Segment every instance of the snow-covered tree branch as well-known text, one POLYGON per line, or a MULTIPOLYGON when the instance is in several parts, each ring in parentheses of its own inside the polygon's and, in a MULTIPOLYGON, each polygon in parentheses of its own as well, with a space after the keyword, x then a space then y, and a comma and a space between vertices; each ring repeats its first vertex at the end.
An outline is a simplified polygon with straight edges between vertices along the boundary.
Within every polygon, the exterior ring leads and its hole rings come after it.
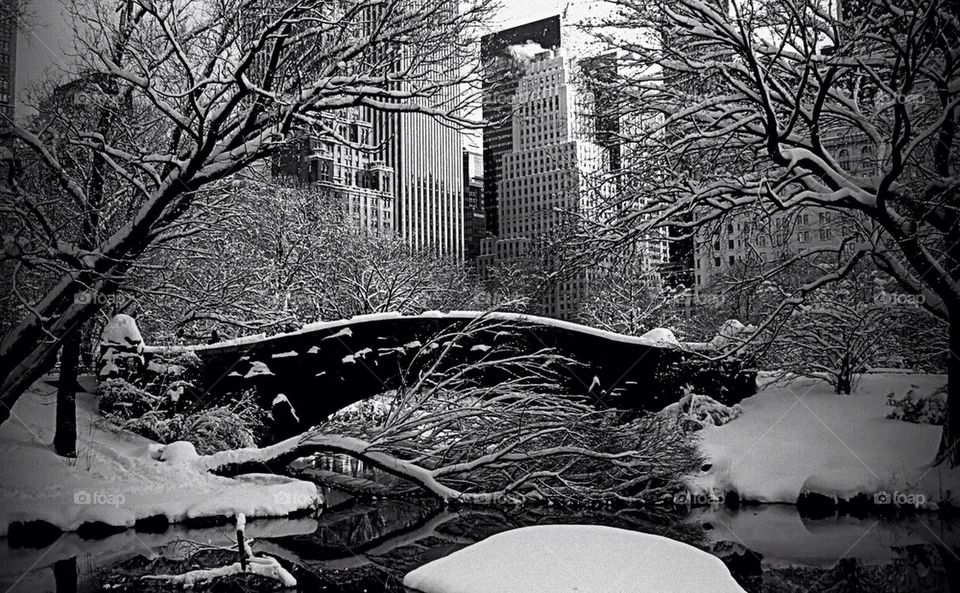
POLYGON ((180 224, 203 194, 256 162, 265 159, 295 130, 324 128, 324 113, 352 106, 386 112, 415 112, 457 125, 468 123, 464 109, 477 78, 469 43, 488 12, 488 0, 473 2, 384 0, 332 3, 320 0, 275 3, 258 0, 96 2, 77 0, 69 4, 75 46, 61 84, 35 106, 40 114, 30 125, 5 127, 0 136, 15 147, 17 158, 5 155, 3 223, 3 250, 0 262, 13 282, 5 303, 15 315, 0 344, 0 421, 4 421, 18 395, 52 364, 63 339, 93 317, 103 300, 79 298, 84 294, 113 295, 133 266, 155 243, 192 230, 180 224), (35 180, 50 180, 55 189, 37 193, 35 180), (57 103, 82 106, 64 112, 56 108, 57 103))
MULTIPOLYGON (((819 288, 844 277, 867 259, 937 316, 950 322, 951 349, 960 352, 960 220, 957 215, 960 161, 957 122, 960 100, 960 29, 951 3, 938 0, 912 0, 894 5, 881 0, 844 4, 845 13, 815 0, 755 2, 613 0, 614 16, 595 23, 597 34, 622 49, 621 75, 609 91, 622 93, 625 154, 621 195, 611 206, 609 216, 589 233, 602 251, 656 228, 670 228, 674 239, 693 238, 707 226, 727 223, 735 217, 768 226, 775 215, 792 216, 806 208, 817 208, 853 219, 830 253, 813 249, 793 259, 821 267, 822 274, 785 295, 779 314, 819 288), (622 204, 646 204, 624 219, 622 204)), ((945 431, 944 450, 955 464, 960 462, 960 358, 950 357, 950 421, 945 431)))

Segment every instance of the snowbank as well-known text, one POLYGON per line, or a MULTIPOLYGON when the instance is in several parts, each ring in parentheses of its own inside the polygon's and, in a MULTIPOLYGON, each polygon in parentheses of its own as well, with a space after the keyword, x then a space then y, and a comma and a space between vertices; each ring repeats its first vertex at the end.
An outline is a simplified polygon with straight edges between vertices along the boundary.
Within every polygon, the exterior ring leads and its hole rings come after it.
POLYGON ((671 330, 664 328, 655 328, 643 334, 640 338, 665 347, 672 348, 680 348, 681 344, 671 330))
POLYGON ((77 397, 78 459, 68 460, 57 456, 50 445, 53 439, 56 392, 55 387, 39 381, 16 402, 11 419, 0 427, 0 535, 6 535, 11 522, 46 521, 66 531, 77 530, 83 523, 99 521, 112 526, 130 527, 139 519, 163 515, 173 523, 213 516, 233 516, 240 511, 251 517, 282 516, 317 507, 323 502, 315 484, 282 476, 259 474, 233 479, 211 475, 207 470, 206 458, 195 454, 186 444, 171 444, 168 462, 164 462, 164 446, 121 430, 96 414, 96 396, 83 392, 77 397))
POLYGON ((407 574, 403 581, 404 586, 426 593, 556 593, 561 592, 596 593, 625 592, 690 593, 696 591, 709 591, 713 593, 744 593, 720 559, 686 544, 663 537, 608 527, 588 525, 551 525, 520 528, 495 535, 450 555, 427 564, 407 574))
POLYGON ((701 432, 703 450, 712 467, 693 481, 695 489, 736 491, 742 499, 764 502, 795 503, 803 490, 843 498, 858 494, 923 492, 929 502, 946 499, 949 491, 960 493, 960 472, 930 467, 937 453, 941 427, 887 419, 886 395, 892 391, 902 395, 915 384, 917 392, 930 393, 945 383, 945 376, 937 375, 871 374, 863 376, 855 393, 849 396, 837 396, 830 385, 810 379, 796 379, 786 384, 768 384, 757 394, 740 402, 744 414, 735 421, 722 426, 706 426, 701 432))

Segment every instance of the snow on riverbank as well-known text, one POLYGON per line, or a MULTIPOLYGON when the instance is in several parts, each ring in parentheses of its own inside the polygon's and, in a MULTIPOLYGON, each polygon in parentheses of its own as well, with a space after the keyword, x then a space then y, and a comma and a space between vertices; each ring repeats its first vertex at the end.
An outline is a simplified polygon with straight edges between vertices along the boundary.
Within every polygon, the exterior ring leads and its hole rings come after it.
POLYGON ((801 378, 787 385, 770 385, 741 402, 743 416, 723 426, 707 426, 702 432, 702 446, 711 468, 693 480, 695 488, 737 492, 742 499, 764 502, 795 503, 803 490, 843 498, 860 493, 871 495, 878 492, 924 494, 928 502, 957 496, 960 491, 960 472, 929 467, 937 452, 941 430, 939 426, 916 424, 887 419, 886 395, 892 391, 900 397, 915 384, 919 393, 931 393, 947 381, 943 375, 879 373, 863 375, 853 395, 838 395, 824 382, 801 378))
POLYGON ((407 574, 402 584, 423 593, 517 593, 559 592, 597 593, 624 592, 690 593, 697 591, 716 593, 744 593, 720 559, 686 544, 664 537, 608 527, 589 525, 551 525, 520 528, 494 535, 482 541, 425 565, 407 574))
POLYGON ((77 394, 78 459, 70 460, 56 456, 50 444, 53 440, 56 394, 55 386, 40 381, 17 401, 10 419, 0 427, 0 536, 7 533, 12 522, 43 520, 65 531, 72 531, 89 522, 102 522, 112 526, 132 527, 137 520, 162 515, 175 522, 206 517, 230 516, 241 511, 249 517, 283 516, 320 506, 322 500, 316 486, 309 482, 267 474, 252 474, 233 479, 215 476, 207 472, 205 458, 187 455, 171 462, 160 461, 163 446, 142 437, 121 431, 96 413, 96 395, 77 394))

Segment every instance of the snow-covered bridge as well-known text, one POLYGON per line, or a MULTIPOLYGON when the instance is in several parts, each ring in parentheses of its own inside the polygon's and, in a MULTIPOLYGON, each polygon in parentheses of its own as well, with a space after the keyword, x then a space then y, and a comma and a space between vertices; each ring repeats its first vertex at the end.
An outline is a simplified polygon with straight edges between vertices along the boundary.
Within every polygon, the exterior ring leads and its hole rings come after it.
MULTIPOLYGON (((579 363, 562 367, 559 381, 574 394, 590 394, 598 404, 631 409, 659 409, 677 398, 684 383, 698 380, 687 373, 683 361, 698 357, 683 346, 655 337, 625 336, 572 323, 524 314, 455 312, 445 313, 433 312, 419 315, 379 314, 359 316, 346 320, 311 324, 295 332, 270 336, 253 336, 212 344, 186 347, 196 353, 202 362, 203 388, 215 395, 255 388, 267 406, 281 393, 290 401, 298 417, 300 428, 317 424, 341 408, 397 387, 403 376, 416 376, 419 351, 456 345, 446 354, 452 364, 479 359, 500 345, 522 352, 532 352, 548 348, 579 363)), ((728 396, 736 400, 753 391, 751 377, 739 377, 739 366, 723 379, 728 396)), ((498 381, 492 373, 486 380, 498 381)))

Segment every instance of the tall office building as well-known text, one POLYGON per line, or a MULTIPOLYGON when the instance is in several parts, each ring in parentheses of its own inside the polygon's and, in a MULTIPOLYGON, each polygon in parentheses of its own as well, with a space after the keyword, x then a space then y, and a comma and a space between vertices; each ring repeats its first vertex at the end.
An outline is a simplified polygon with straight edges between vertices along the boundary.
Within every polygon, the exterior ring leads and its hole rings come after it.
POLYGON ((358 228, 382 232, 393 231, 395 223, 394 199, 395 183, 393 169, 375 158, 373 151, 371 124, 362 117, 359 108, 350 108, 324 115, 325 125, 351 143, 339 142, 328 134, 306 133, 288 143, 273 162, 273 174, 291 177, 326 191, 340 200, 343 212, 358 228))
MULTIPOLYGON (((424 249, 459 258, 463 253, 463 210, 464 206, 461 139, 458 131, 429 117, 413 113, 369 112, 377 145, 385 147, 378 157, 395 172, 394 192, 396 209, 396 230, 414 249, 424 249)), ((452 93, 457 91, 452 88, 443 92, 452 93)))
POLYGON ((476 260, 480 253, 480 247, 481 241, 487 234, 483 204, 483 191, 484 177, 482 153, 473 147, 464 146, 463 156, 464 200, 464 259, 471 262, 476 260))
POLYGON ((481 38, 481 60, 485 74, 482 92, 482 114, 485 121, 490 122, 483 130, 484 204, 486 228, 489 233, 495 234, 499 231, 498 214, 499 183, 501 179, 501 160, 503 155, 512 148, 513 127, 511 112, 514 97, 519 81, 534 54, 547 49, 559 48, 561 44, 561 27, 559 15, 547 18, 487 35, 481 38))
POLYGON ((561 255, 553 251, 554 241, 563 239, 569 211, 588 216, 595 206, 596 196, 604 189, 591 183, 609 164, 606 149, 591 141, 595 133, 592 118, 581 115, 589 112, 589 95, 574 90, 569 66, 560 50, 544 50, 533 57, 519 81, 512 100, 511 148, 503 153, 500 177, 497 184, 499 205, 498 236, 484 240, 481 266, 532 258, 547 270, 560 272, 557 280, 540 297, 539 305, 543 314, 563 319, 575 318, 581 303, 589 293, 592 270, 576 269, 566 273, 561 269, 561 255))
POLYGON ((0 0, 0 53, 0 123, 5 118, 13 119, 15 102, 16 52, 17 46, 17 23, 16 18, 17 0, 0 0))

